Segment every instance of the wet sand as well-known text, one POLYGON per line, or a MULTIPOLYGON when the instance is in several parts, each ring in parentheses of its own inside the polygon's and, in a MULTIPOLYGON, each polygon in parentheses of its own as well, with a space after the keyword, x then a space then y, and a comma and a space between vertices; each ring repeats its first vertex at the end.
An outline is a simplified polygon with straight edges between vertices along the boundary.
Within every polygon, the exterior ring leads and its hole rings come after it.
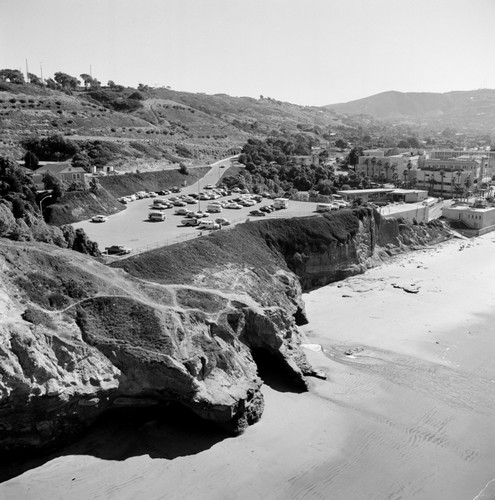
POLYGON ((326 381, 311 378, 311 392, 300 394, 289 391, 280 380, 268 380, 263 389, 267 405, 262 420, 237 438, 229 438, 202 428, 193 432, 176 421, 166 425, 159 420, 140 421, 133 427, 115 423, 92 433, 86 441, 0 485, 0 498, 10 499, 314 499, 355 500, 370 499, 416 499, 455 500, 495 498, 495 328, 493 324, 495 305, 495 234, 468 241, 458 240, 399 257, 364 274, 304 295, 310 323, 302 328, 310 361, 329 375, 326 381))

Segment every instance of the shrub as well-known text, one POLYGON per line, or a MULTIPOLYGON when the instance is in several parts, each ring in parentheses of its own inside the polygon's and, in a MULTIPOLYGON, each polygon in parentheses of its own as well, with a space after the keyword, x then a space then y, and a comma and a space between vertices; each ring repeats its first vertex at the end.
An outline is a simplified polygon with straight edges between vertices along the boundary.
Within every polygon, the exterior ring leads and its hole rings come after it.
POLYGON ((26 321, 35 325, 41 325, 51 329, 53 329, 55 326, 53 321, 49 314, 41 310, 29 307, 21 314, 22 319, 26 321))

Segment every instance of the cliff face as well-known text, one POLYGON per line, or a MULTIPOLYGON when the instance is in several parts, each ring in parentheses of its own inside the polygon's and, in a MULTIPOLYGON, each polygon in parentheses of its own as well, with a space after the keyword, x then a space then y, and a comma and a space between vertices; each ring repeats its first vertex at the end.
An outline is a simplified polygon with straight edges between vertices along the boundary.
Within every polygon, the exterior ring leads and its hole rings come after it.
POLYGON ((9 450, 41 447, 56 443, 87 425, 108 409, 129 406, 144 407, 179 403, 237 433, 261 417, 263 405, 255 357, 260 352, 270 355, 299 388, 306 388, 305 375, 315 374, 301 351, 297 325, 306 322, 301 288, 309 289, 363 270, 381 255, 447 236, 440 227, 413 226, 380 221, 367 209, 308 219, 259 221, 189 242, 161 249, 118 262, 111 269, 84 255, 48 245, 0 240, 0 449, 9 450))

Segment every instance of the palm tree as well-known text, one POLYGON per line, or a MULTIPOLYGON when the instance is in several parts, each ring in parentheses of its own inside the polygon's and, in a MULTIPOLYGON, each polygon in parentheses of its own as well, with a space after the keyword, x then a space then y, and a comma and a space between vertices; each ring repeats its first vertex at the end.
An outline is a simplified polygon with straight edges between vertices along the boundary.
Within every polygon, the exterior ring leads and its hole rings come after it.
POLYGON ((390 167, 390 162, 388 161, 386 161, 384 165, 387 181, 388 179, 388 175, 390 167))
POLYGON ((468 201, 468 196, 469 188, 470 188, 472 184, 471 180, 470 175, 465 179, 464 185, 466 189, 466 201, 468 201))
POLYGON ((393 163, 391 166, 392 174, 392 180, 396 179, 396 173, 397 167, 397 163, 393 163))
POLYGON ((428 182, 430 186, 429 190, 431 196, 433 193, 434 187, 436 182, 434 178, 435 177, 431 177, 428 181, 428 182))
POLYGON ((381 168, 383 164, 382 160, 380 159, 377 160, 378 171, 378 175, 377 177, 381 175, 382 170, 381 168))
POLYGON ((446 175, 446 173, 444 169, 440 170, 439 174, 441 178, 441 197, 443 197, 443 189, 444 179, 446 175))
POLYGON ((408 176, 408 171, 406 170, 403 171, 404 180, 403 183, 404 181, 404 186, 406 185, 408 176))
POLYGON ((374 177, 375 171, 375 167, 376 161, 377 163, 376 157, 372 157, 371 159, 373 175, 374 177))
POLYGON ((369 157, 365 159, 364 162, 366 165, 367 176, 369 176, 369 167, 370 159, 369 157))
POLYGON ((392 179, 395 187, 399 186, 398 185, 398 177, 399 177, 397 173, 397 172, 394 171, 393 175, 392 173, 392 179))

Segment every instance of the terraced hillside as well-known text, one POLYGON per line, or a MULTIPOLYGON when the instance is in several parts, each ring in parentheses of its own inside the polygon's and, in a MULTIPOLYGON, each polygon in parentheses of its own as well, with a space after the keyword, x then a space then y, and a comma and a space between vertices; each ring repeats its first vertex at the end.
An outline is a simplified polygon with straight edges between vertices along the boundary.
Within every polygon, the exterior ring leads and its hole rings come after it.
POLYGON ((143 158, 175 162, 184 159, 215 159, 230 153, 245 143, 249 137, 262 137, 282 133, 305 133, 321 139, 334 129, 345 126, 333 111, 321 108, 300 106, 264 98, 232 97, 225 95, 208 95, 174 91, 166 88, 148 89, 138 92, 134 89, 102 89, 95 91, 80 90, 64 92, 28 84, 16 85, 3 82, 0 87, 0 155, 11 154, 19 158, 24 154, 19 141, 34 134, 43 136, 58 133, 77 141, 94 140, 107 141, 118 145, 121 159, 143 158))

